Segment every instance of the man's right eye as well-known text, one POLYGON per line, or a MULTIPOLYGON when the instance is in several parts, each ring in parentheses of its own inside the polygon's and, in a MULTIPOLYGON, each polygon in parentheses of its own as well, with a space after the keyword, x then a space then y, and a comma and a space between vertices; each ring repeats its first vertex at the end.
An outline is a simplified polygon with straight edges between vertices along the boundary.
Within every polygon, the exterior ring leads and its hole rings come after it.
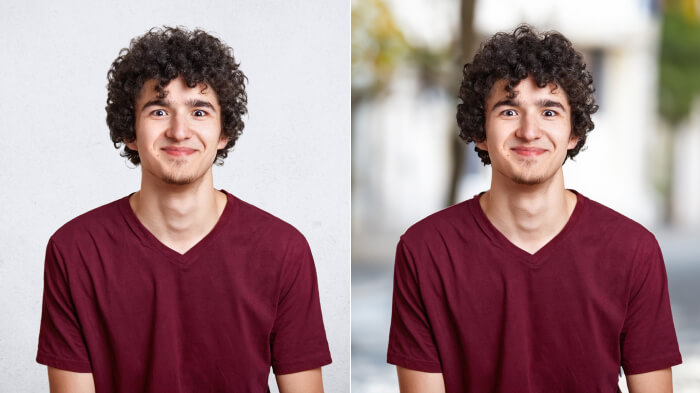
POLYGON ((517 114, 514 110, 510 109, 507 109, 501 112, 501 114, 505 116, 515 116, 517 114))
POLYGON ((160 109, 157 109, 151 112, 152 115, 160 117, 161 116, 165 116, 167 114, 164 110, 160 109))

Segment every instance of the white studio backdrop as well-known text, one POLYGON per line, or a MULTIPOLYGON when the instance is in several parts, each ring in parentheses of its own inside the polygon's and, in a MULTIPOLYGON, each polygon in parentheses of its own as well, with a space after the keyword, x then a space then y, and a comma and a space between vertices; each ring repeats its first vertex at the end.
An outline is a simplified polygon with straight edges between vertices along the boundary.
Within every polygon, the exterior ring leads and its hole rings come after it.
MULTIPOLYGON (((107 71, 121 48, 152 27, 165 25, 204 29, 233 47, 235 56, 249 80, 247 89, 249 101, 245 130, 222 167, 214 167, 214 184, 294 225, 307 237, 315 258, 324 319, 334 364, 324 367, 325 389, 330 392, 349 392, 350 339, 350 3, 344 0, 299 2, 247 1, 145 1, 91 2, 86 0, 61 2, 39 1, 13 2, 0 0, 0 169, 0 300, 0 392, 48 392, 46 368, 34 362, 41 310, 44 252, 49 236, 71 218, 139 189, 140 168, 132 169, 111 143, 105 120, 107 71)), ((271 377, 271 389, 277 390, 271 377)))

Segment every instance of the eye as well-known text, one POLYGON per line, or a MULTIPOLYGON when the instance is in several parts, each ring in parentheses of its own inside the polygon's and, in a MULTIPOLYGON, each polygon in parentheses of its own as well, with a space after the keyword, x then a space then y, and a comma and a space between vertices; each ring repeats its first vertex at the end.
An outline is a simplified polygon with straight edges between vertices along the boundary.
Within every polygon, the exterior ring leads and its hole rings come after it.
POLYGON ((551 117, 556 116, 557 113, 555 111, 551 110, 545 110, 543 113, 544 116, 547 117, 551 117))
POLYGON ((516 111, 512 109, 507 109, 503 111, 502 110, 501 114, 508 117, 515 116, 517 115, 516 111))
POLYGON ((201 110, 194 110, 193 113, 194 116, 197 117, 201 117, 206 116, 207 113, 205 111, 201 110))
POLYGON ((158 117, 165 116, 168 114, 162 109, 157 109, 153 111, 152 110, 151 114, 158 117))

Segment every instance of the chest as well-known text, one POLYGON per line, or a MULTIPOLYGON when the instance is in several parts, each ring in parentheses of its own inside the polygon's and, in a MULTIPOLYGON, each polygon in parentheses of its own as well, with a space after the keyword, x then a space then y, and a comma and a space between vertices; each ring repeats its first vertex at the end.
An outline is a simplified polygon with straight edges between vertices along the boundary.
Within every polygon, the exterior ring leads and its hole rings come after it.
POLYGON ((433 311, 435 319, 447 314, 450 322, 460 325, 456 329, 464 331, 499 328, 504 324, 522 325, 542 333, 575 329, 603 329, 613 332, 622 328, 628 301, 628 282, 630 261, 614 250, 605 252, 592 247, 583 248, 564 245, 561 249, 543 256, 519 256, 497 247, 476 249, 463 245, 448 247, 442 245, 441 250, 432 250, 430 262, 419 267, 419 286, 429 314, 433 311))
POLYGON ((220 327, 242 331, 269 331, 274 321, 278 296, 279 270, 264 252, 253 247, 214 246, 198 255, 185 258, 169 256, 155 249, 140 245, 121 248, 116 244, 108 244, 98 247, 88 247, 83 250, 80 263, 73 263, 71 289, 79 318, 94 327, 116 337, 132 337, 134 332, 171 331, 178 336, 194 338, 203 334, 209 334, 220 327))

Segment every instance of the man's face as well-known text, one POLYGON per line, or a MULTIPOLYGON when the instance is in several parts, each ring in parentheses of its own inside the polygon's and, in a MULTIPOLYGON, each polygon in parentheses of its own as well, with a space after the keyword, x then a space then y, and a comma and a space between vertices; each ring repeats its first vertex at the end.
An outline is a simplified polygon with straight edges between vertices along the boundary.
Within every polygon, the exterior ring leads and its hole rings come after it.
POLYGON ((197 181, 210 171, 216 155, 217 150, 225 147, 227 139, 221 135, 221 111, 216 92, 202 84, 190 89, 181 77, 172 80, 164 89, 166 93, 165 98, 159 98, 155 88, 157 84, 156 80, 149 80, 143 86, 135 104, 135 126, 136 140, 126 144, 130 149, 138 151, 141 163, 144 180, 160 180, 168 184, 186 185, 197 181))
POLYGON ((567 150, 574 148, 578 139, 571 134, 571 110, 566 93, 552 84, 539 88, 530 76, 520 82, 514 89, 516 96, 511 99, 505 89, 507 82, 503 80, 496 82, 486 100, 485 111, 485 141, 476 144, 480 149, 488 151, 493 169, 493 175, 508 179, 514 183, 531 185, 540 184, 550 179, 560 170, 566 156, 567 150))

